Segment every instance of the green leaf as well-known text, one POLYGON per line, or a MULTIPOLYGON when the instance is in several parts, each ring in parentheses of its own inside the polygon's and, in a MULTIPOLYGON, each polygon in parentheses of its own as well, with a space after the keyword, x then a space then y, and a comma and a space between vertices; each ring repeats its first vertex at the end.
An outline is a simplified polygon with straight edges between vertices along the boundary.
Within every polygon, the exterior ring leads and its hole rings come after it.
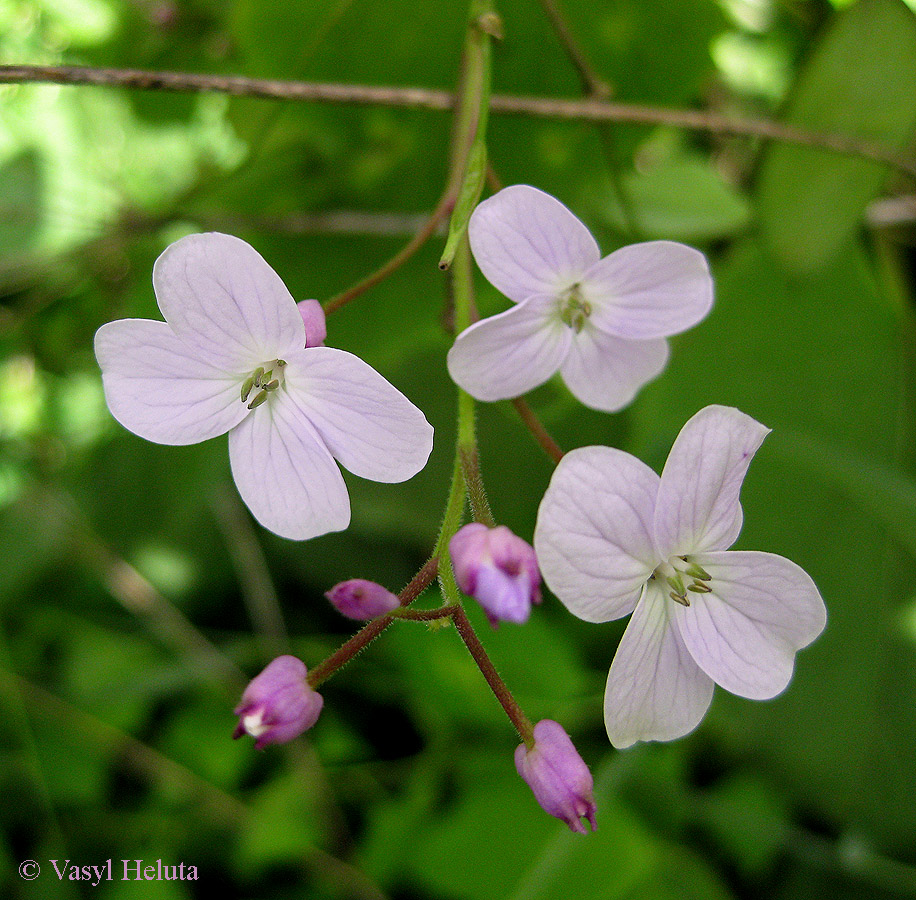
MULTIPOLYGON (((886 144, 892 148, 902 148, 916 126, 916 16, 901 0, 862 0, 838 15, 800 77, 786 115, 787 124, 886 144)), ((794 271, 812 271, 834 258, 859 224, 866 205, 877 196, 888 175, 887 167, 875 162, 787 143, 771 143, 761 169, 759 193, 762 231, 784 265, 794 271)))
MULTIPOLYGON (((708 162, 697 156, 667 161, 645 172, 628 172, 621 180, 624 193, 632 208, 632 215, 640 232, 649 238, 665 238, 686 241, 705 241, 732 236, 742 230, 750 221, 751 211, 747 200, 737 189, 726 183, 708 162)), ((610 227, 625 233, 630 226, 630 220, 615 191, 609 188, 607 196, 598 213, 610 227)))
POLYGON ((812 478, 839 491, 884 528, 916 558, 916 479, 891 466, 851 450, 836 446, 807 434, 784 433, 774 435, 771 442, 775 450, 808 472, 812 478))

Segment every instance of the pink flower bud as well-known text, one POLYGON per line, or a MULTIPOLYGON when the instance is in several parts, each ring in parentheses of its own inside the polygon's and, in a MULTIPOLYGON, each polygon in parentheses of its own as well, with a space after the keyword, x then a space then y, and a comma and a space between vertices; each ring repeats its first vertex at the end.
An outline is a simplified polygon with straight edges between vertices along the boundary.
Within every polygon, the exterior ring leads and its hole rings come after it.
POLYGON ((491 529, 480 523, 471 523, 461 528, 450 541, 449 549, 457 582, 462 591, 477 600, 484 609, 491 624, 495 626, 502 620, 518 623, 527 622, 532 604, 540 602, 540 575, 534 550, 530 545, 515 535, 505 526, 499 526, 491 529))
POLYGON ((350 579, 336 585, 324 595, 340 613, 352 619, 365 621, 399 608, 400 604, 399 598, 377 583, 362 579, 350 579))
POLYGON ((288 742, 314 725, 323 706, 323 698, 306 683, 307 668, 299 659, 287 654, 276 658, 257 676, 250 682, 234 712, 241 718, 232 737, 237 739, 246 733, 256 738, 255 749, 261 749, 269 744, 288 742))
POLYGON ((304 323, 306 334, 306 347, 323 346, 327 334, 325 313, 319 301, 314 299, 307 299, 296 303, 304 323))
POLYGON ((593 778, 588 768, 577 752, 565 730, 554 720, 541 720, 534 727, 535 746, 530 750, 522 743, 515 752, 515 761, 518 772, 532 790, 537 801, 546 812, 564 821, 572 831, 585 834, 587 829, 581 820, 585 816, 594 832, 596 828, 596 810, 593 793, 593 778))

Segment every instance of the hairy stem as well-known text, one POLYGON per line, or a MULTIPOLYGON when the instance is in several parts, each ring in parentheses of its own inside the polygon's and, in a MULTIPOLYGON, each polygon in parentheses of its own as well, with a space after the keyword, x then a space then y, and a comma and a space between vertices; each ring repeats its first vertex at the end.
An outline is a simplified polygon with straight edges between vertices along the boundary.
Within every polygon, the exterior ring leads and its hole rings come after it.
MULTIPOLYGON (((310 670, 306 681, 314 689, 349 662, 382 633, 401 613, 392 613, 375 619, 368 623, 332 654, 310 670)), ((415 600, 436 578, 438 560, 435 556, 428 560, 398 596, 401 606, 406 606, 415 600)))
POLYGON ((529 748, 534 746, 533 728, 531 723, 496 670, 462 607, 456 607, 452 614, 452 618, 460 635, 472 657, 521 738, 529 748))

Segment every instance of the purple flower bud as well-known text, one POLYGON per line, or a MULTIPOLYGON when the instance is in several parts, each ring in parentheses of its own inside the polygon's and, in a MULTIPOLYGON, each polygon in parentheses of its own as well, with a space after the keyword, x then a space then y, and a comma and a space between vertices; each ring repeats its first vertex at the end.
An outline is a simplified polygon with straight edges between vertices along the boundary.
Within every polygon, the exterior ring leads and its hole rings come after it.
POLYGON ((296 303, 304 322, 306 334, 306 347, 322 346, 327 335, 325 314, 319 301, 314 299, 307 299, 296 303))
POLYGON ((401 605, 399 598, 377 583, 362 579, 350 579, 336 585, 324 595, 340 613, 352 619, 365 621, 392 611, 401 605))
POLYGON ((577 752, 565 730, 554 720, 542 720, 533 727, 535 746, 530 750, 522 743, 515 752, 515 761, 518 772, 532 790, 537 801, 546 812, 564 821, 572 831, 584 834, 588 831, 581 820, 584 815, 590 824, 592 831, 596 829, 596 810, 593 793, 593 778, 588 768, 577 752))
POLYGON ((461 528, 450 541, 449 549, 457 582, 463 592, 475 598, 484 609, 491 624, 495 626, 502 620, 518 623, 526 623, 533 603, 540 603, 540 575, 534 550, 530 545, 515 535, 505 526, 489 528, 479 523, 471 523, 461 528))
POLYGON ((234 712, 241 718, 232 737, 237 739, 246 733, 256 738, 255 749, 261 749, 269 744, 288 742, 314 725, 323 706, 323 698, 306 683, 307 668, 299 659, 287 654, 276 658, 257 676, 250 682, 234 712))

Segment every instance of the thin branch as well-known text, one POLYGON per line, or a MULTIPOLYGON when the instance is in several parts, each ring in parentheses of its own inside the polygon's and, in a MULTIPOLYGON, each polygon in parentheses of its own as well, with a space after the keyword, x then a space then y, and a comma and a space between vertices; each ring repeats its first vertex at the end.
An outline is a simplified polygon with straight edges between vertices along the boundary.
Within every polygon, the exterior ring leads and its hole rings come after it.
POLYGON ((457 604, 451 615, 457 630, 472 657, 521 738, 529 748, 534 745, 533 727, 530 721, 513 696, 493 664, 462 607, 457 604))
POLYGON ((575 38, 558 4, 553 0, 539 0, 540 5, 550 21, 557 38, 573 65, 576 69, 585 94, 597 98, 608 98, 611 94, 611 88, 607 81, 600 76, 594 68, 575 38))
POLYGON ((511 401, 522 420, 534 438, 555 464, 559 463, 563 456, 562 450, 537 417, 527 402, 519 396, 511 401))
MULTIPOLYGON (((385 631, 397 617, 396 613, 378 617, 368 623, 326 659, 312 668, 307 679, 310 686, 315 688, 349 662, 385 631)), ((438 566, 438 557, 432 556, 398 596, 403 608, 415 600, 436 577, 438 566)))
MULTIPOLYGON (((35 82, 119 86, 147 90, 182 92, 214 91, 233 95, 285 100, 362 104, 447 111, 455 107, 455 97, 451 92, 419 88, 272 80, 241 77, 68 66, 9 66, 0 66, 0 84, 35 82)), ((812 131, 763 119, 735 118, 700 110, 684 110, 608 102, 594 99, 575 100, 524 96, 491 95, 490 112, 556 119, 617 122, 667 126, 795 143, 842 154, 863 157, 888 165, 916 178, 916 160, 900 154, 881 144, 845 135, 812 131)))
POLYGON ((442 221, 450 212, 455 199, 447 195, 441 199, 436 208, 416 234, 400 251, 378 269, 350 288, 329 299, 324 305, 324 314, 329 315, 349 302, 367 291, 386 278, 408 261, 426 242, 435 232, 442 221))

